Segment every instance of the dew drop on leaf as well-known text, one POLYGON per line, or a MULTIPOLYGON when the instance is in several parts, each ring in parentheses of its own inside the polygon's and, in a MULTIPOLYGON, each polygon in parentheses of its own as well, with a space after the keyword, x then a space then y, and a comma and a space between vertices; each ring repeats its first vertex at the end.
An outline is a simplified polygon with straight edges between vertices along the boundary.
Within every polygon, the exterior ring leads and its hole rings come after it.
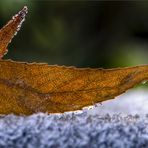
POLYGON ((144 80, 143 82, 142 80, 142 84, 146 84, 147 82, 147 80, 144 80))

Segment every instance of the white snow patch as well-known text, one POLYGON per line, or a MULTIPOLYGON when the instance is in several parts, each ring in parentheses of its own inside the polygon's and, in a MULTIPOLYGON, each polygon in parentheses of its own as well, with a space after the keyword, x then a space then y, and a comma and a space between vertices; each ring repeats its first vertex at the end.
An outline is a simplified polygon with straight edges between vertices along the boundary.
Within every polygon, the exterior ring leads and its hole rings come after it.
POLYGON ((107 113, 112 114, 130 114, 134 115, 135 114, 144 115, 148 113, 148 89, 137 89, 133 90, 130 90, 127 92, 119 96, 114 99, 103 102, 102 101, 102 105, 100 104, 96 107, 91 110, 88 111, 89 114, 102 114, 100 115, 109 114, 107 113))

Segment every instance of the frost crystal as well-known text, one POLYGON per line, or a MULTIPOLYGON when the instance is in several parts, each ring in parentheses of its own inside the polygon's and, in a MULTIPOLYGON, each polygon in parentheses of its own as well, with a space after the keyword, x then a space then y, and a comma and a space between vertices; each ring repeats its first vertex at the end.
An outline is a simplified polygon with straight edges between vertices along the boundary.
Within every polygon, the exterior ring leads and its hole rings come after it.
POLYGON ((17 33, 20 29, 22 24, 25 20, 26 14, 28 13, 28 9, 27 6, 24 6, 24 7, 21 11, 17 12, 19 13, 12 17, 13 22, 14 21, 16 21, 18 17, 20 20, 20 22, 17 27, 17 30, 14 35, 18 34, 17 33))

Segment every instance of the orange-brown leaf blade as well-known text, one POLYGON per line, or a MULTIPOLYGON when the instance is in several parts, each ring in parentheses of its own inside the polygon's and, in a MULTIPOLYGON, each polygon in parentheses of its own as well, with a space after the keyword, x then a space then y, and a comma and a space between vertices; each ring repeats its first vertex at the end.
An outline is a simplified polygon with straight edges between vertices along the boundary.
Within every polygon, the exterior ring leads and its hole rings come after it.
POLYGON ((111 99, 123 93, 127 90, 133 87, 140 82, 148 79, 148 66, 139 66, 127 68, 111 69, 107 70, 103 69, 90 69, 69 67, 59 66, 50 66, 46 64, 38 64, 34 63, 30 64, 26 63, 12 62, 14 61, 1 60, 0 63, 0 114, 7 114, 11 113, 22 114, 31 114, 37 112, 59 113, 69 111, 79 110, 86 106, 88 106, 104 101, 111 99))
POLYGON ((1 58, 5 55, 7 51, 7 47, 8 45, 11 41, 14 36, 19 30, 22 24, 22 23, 25 19, 25 17, 27 13, 27 8, 26 6, 14 16, 12 18, 0 31, 0 58, 1 58))

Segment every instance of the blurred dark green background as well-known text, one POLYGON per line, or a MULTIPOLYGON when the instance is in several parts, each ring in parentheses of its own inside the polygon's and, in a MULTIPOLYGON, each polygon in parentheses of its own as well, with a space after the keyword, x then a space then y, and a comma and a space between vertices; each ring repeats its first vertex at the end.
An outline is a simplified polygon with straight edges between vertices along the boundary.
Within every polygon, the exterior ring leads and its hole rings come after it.
POLYGON ((11 59, 19 61, 38 62, 47 62, 48 64, 71 65, 79 67, 103 67, 107 68, 114 67, 130 66, 144 64, 148 64, 148 57, 147 59, 148 51, 148 2, 144 1, 93 1, 67 1, 21 0, 0 0, 0 23, 1 27, 16 13, 25 5, 27 5, 29 9, 28 15, 20 31, 9 46, 9 52, 5 57, 5 59, 11 58, 11 59))

